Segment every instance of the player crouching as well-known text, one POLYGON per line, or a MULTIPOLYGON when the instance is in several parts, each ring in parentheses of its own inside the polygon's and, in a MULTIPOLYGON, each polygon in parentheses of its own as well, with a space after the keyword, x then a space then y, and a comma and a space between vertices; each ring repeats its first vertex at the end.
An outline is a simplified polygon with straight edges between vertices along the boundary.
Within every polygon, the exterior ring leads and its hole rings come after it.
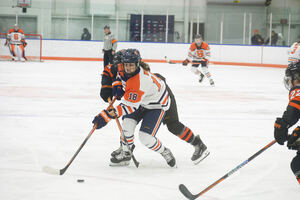
POLYGON ((192 63, 191 71, 197 75, 198 76, 199 75, 199 81, 200 83, 204 80, 204 75, 208 78, 211 86, 214 86, 214 82, 209 71, 208 70, 208 64, 210 57, 210 50, 209 45, 205 42, 203 40, 201 35, 197 34, 195 37, 195 42, 192 43, 189 50, 188 57, 188 58, 184 60, 182 64, 186 67, 189 62, 193 62, 192 63), (198 68, 201 63, 201 65, 203 73, 201 73, 201 72, 198 68))
POLYGON ((19 61, 17 60, 24 62, 27 60, 25 56, 25 50, 24 50, 27 45, 24 34, 23 30, 18 28, 17 24, 15 24, 14 28, 9 30, 9 32, 7 35, 7 39, 5 45, 9 47, 10 52, 12 56, 12 60, 15 61, 19 61))

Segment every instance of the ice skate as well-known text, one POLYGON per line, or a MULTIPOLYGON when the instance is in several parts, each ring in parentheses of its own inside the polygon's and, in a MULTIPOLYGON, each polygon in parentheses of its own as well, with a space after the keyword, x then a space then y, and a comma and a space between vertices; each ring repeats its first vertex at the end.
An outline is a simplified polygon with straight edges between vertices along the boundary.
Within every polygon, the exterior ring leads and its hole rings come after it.
POLYGON ((211 86, 215 86, 213 79, 209 79, 211 80, 209 81, 211 86))
POLYGON ((123 151, 122 146, 121 144, 120 147, 112 152, 111 155, 112 157, 116 157, 114 156, 118 155, 123 151))
POLYGON ((196 145, 194 146, 195 148, 195 150, 191 159, 194 163, 195 165, 197 164, 207 157, 210 153, 207 149, 207 147, 200 139, 199 135, 195 137, 198 137, 200 142, 196 145))
POLYGON ((204 78, 204 74, 200 73, 199 83, 201 83, 202 82, 204 78))
POLYGON ((167 164, 171 167, 176 167, 176 162, 175 158, 172 153, 169 149, 165 147, 165 149, 161 154, 167 162, 167 164))
POLYGON ((128 166, 130 163, 131 157, 130 152, 121 150, 120 154, 116 155, 110 159, 111 163, 110 162, 110 166, 128 166))

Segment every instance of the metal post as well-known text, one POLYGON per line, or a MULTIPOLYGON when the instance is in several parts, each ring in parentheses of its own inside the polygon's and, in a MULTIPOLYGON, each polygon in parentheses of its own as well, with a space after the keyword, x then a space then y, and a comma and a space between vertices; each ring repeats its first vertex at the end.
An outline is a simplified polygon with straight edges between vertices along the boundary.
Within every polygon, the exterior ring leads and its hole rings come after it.
POLYGON ((140 39, 141 37, 141 42, 143 42, 143 32, 144 26, 143 28, 144 24, 144 12, 142 9, 141 20, 141 34, 140 39))
POLYGON ((41 30, 40 31, 42 36, 43 36, 44 24, 44 20, 43 13, 44 9, 41 9, 41 13, 39 14, 41 14, 39 18, 40 20, 41 21, 37 23, 40 24, 41 28, 41 30))
POLYGON ((190 40, 188 41, 192 42, 193 30, 193 20, 191 20, 190 23, 190 40))
POLYGON ((69 9, 67 9, 67 13, 66 24, 66 39, 69 39, 69 9))
MULTIPOLYGON (((196 33, 199 34, 199 33, 200 19, 198 18, 200 18, 199 13, 198 11, 197 13, 197 29, 196 33)), ((203 37, 203 36, 202 35, 202 37, 203 37)))
POLYGON ((243 31, 243 44, 247 43, 246 42, 246 13, 244 13, 244 18, 243 31))
POLYGON ((95 39, 94 38, 94 10, 92 10, 91 21, 91 40, 95 39))
MULTIPOLYGON (((291 21, 291 14, 289 14, 289 18, 288 22, 289 20, 288 29, 288 38, 287 45, 290 46, 290 35, 291 21)), ((282 34, 283 34, 283 33, 282 32, 282 34)), ((282 39, 283 39, 283 38, 282 37, 282 39)))
POLYGON ((223 12, 221 21, 220 26, 220 44, 223 44, 223 28, 224 18, 224 14, 223 12))
POLYGON ((18 26, 18 13, 17 12, 19 11, 16 11, 16 23, 18 26))
POLYGON ((168 11, 167 9, 166 22, 166 30, 165 41, 167 44, 168 40, 168 28, 169 18, 168 11))
POLYGON ((118 40, 118 32, 119 22, 118 24, 119 20, 118 13, 118 9, 119 5, 118 7, 118 1, 116 0, 116 30, 115 35, 116 33, 116 37, 118 40))
POLYGON ((269 45, 271 45, 272 29, 272 13, 270 13, 270 26, 269 39, 269 45))
POLYGON ((251 35, 252 31, 251 33, 252 25, 252 15, 253 14, 249 13, 249 39, 248 44, 251 45, 251 35))

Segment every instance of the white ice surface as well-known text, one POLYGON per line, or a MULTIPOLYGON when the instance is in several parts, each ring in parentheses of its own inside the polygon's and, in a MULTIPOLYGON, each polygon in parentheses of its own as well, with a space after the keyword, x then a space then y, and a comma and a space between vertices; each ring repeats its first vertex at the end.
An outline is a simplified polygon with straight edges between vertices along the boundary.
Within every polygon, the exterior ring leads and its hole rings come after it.
MULTIPOLYGON (((275 118, 281 116, 288 102, 288 93, 282 83, 284 69, 268 68, 220 66, 209 66, 217 87, 210 87, 206 78, 203 84, 199 84, 197 78, 187 68, 180 65, 160 64, 151 64, 152 72, 158 72, 165 76, 168 84, 176 96, 180 120, 202 138, 211 152, 210 156, 195 167, 190 160, 194 148, 171 134, 165 126, 161 126, 157 136, 165 145, 171 149, 177 160, 178 169, 170 169, 160 155, 145 148, 136 137, 135 156, 141 164, 137 170, 132 163, 129 167, 109 167, 110 153, 119 146, 119 133, 114 120, 105 127, 95 132, 67 171, 63 176, 47 175, 40 170, 45 165, 59 169, 65 166, 88 134, 92 127, 91 121, 106 105, 99 96, 100 76, 104 64, 96 62, 56 62, 47 61, 43 63, 26 63, 0 62, 0 200, 7 200, 128 200, 164 200, 187 199, 178 191, 178 185, 183 182, 194 194, 199 192, 248 158, 273 140, 273 125, 275 118), (76 179, 84 179, 85 183, 77 183, 76 179)), ((290 162, 296 153, 276 144, 244 167, 199 198, 205 200, 270 200, 299 199, 299 186, 290 168, 290 162)))

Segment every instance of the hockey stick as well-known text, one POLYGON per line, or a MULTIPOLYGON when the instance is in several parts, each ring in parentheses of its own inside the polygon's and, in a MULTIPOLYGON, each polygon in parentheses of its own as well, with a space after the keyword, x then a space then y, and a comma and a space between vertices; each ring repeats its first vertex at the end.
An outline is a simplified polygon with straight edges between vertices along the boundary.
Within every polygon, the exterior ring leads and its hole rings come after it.
POLYGON ((187 198, 190 200, 193 200, 197 198, 214 187, 215 186, 237 171, 252 160, 263 152, 277 142, 274 140, 268 144, 260 150, 246 160, 242 163, 219 179, 199 193, 195 195, 192 194, 187 188, 184 184, 180 184, 179 187, 180 192, 187 198))
MULTIPOLYGON (((182 61, 179 60, 175 61, 177 60, 173 60, 173 61, 168 58, 166 55, 164 58, 167 63, 172 64, 177 64, 182 65, 182 61)), ((196 64, 201 64, 198 62, 205 61, 205 59, 201 60, 197 62, 197 61, 187 63, 191 65, 196 64)))
POLYGON ((166 55, 164 58, 167 63, 172 64, 182 64, 182 62, 177 62, 171 61, 166 55))
MULTIPOLYGON (((127 140, 125 135, 124 134, 123 130, 118 118, 115 118, 117 124, 120 132, 122 136, 124 139, 126 145, 132 158, 134 163, 137 168, 139 167, 139 162, 138 162, 133 154, 133 150, 135 147, 134 143, 132 146, 132 148, 130 148, 127 140)), ((110 98, 109 97, 108 101, 111 102, 110 98)))
MULTIPOLYGON (((51 167, 45 166, 42 169, 45 173, 57 175, 63 175, 69 167, 76 157, 88 140, 96 129, 97 125, 95 124, 93 127, 93 128, 89 133, 88 135, 78 149, 71 159, 64 168, 60 169, 55 169, 51 167)), ((112 106, 116 99, 115 97, 109 104, 108 109, 112 106)))

